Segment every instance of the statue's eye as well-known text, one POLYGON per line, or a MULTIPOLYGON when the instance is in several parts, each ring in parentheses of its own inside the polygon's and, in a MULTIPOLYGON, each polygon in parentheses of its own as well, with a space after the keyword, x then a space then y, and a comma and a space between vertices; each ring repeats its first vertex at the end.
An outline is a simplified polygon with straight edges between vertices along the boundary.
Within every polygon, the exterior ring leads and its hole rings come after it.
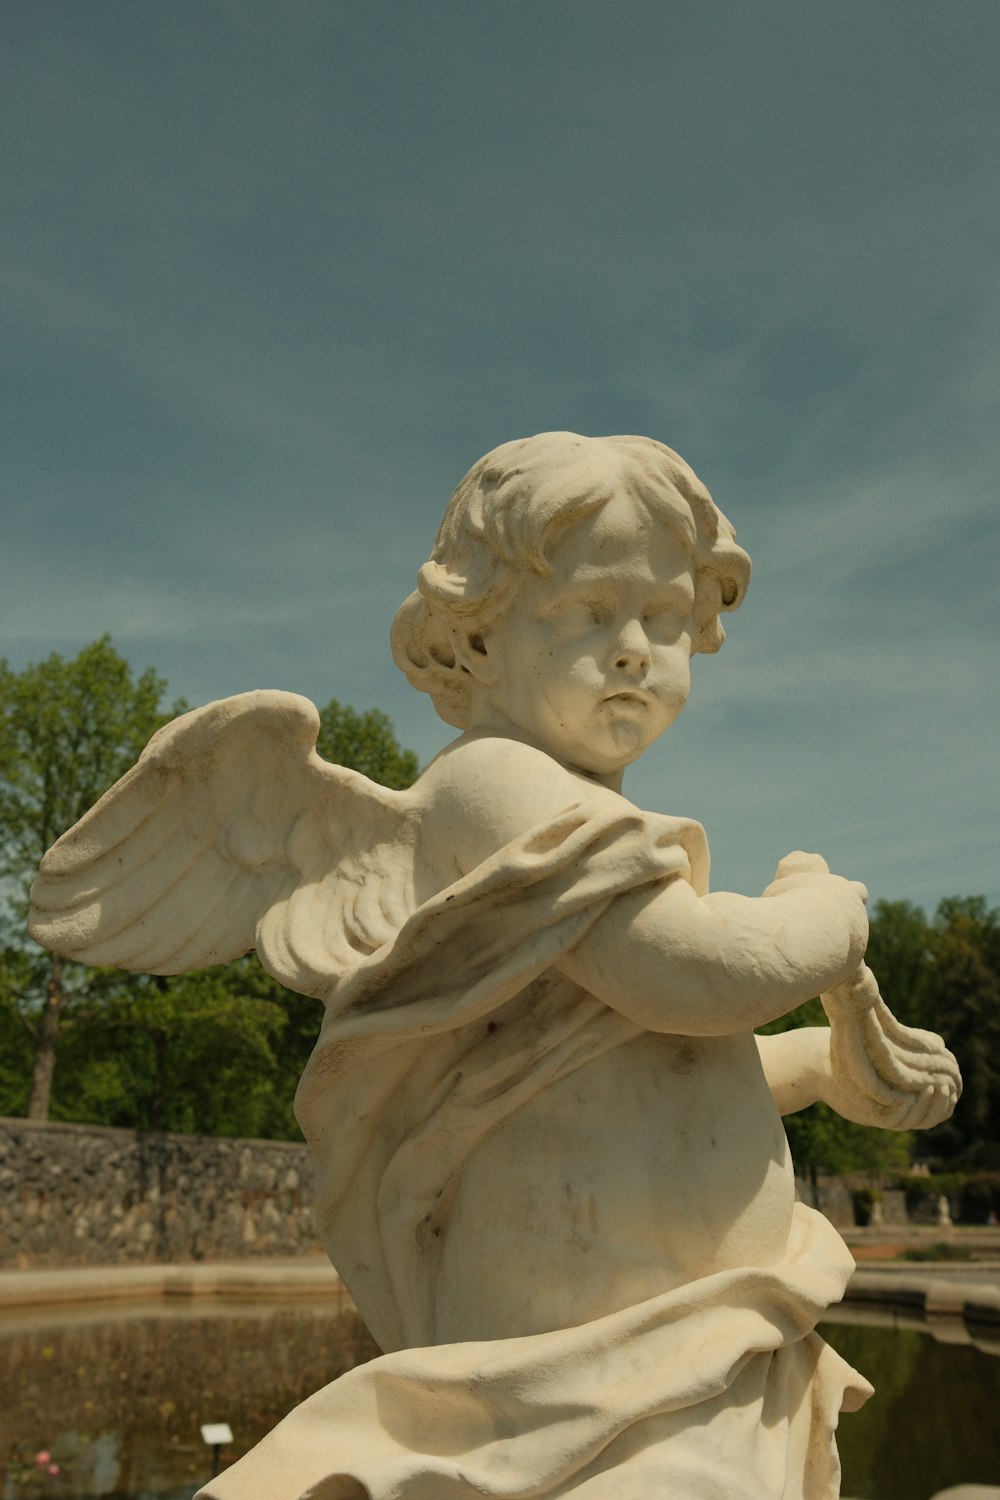
POLYGON ((593 624, 590 605, 577 599, 570 599, 556 602, 547 612, 547 616, 560 631, 574 633, 586 630, 593 624))
POLYGON ((664 600, 662 603, 649 604, 641 616, 641 623, 649 638, 656 643, 669 643, 676 639, 684 627, 685 613, 682 608, 678 608, 676 602, 664 600))
POLYGON ((599 599, 572 598, 558 603, 548 611, 548 617, 558 624, 560 629, 572 633, 588 631, 595 628, 604 626, 614 613, 613 609, 599 599))

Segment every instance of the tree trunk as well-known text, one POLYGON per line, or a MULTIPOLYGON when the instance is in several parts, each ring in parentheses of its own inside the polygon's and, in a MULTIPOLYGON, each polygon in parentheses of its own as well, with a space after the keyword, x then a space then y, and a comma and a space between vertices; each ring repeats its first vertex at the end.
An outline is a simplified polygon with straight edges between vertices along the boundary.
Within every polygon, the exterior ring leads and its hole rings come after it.
POLYGON ((820 1210, 819 1195, 818 1170, 815 1162, 811 1162, 809 1168, 809 1178, 811 1187, 812 1201, 811 1206, 816 1210, 820 1210))
POLYGON ((56 1052, 61 1016, 66 1000, 63 988, 63 959, 57 955, 52 955, 46 990, 46 1000, 38 1028, 36 1050, 31 1091, 27 1113, 27 1119, 44 1121, 48 1119, 56 1052))
POLYGON ((155 1063, 153 1088, 149 1113, 149 1129, 154 1132, 164 1131, 166 1091, 167 1035, 163 1032, 157 1029, 153 1034, 153 1040, 155 1063))

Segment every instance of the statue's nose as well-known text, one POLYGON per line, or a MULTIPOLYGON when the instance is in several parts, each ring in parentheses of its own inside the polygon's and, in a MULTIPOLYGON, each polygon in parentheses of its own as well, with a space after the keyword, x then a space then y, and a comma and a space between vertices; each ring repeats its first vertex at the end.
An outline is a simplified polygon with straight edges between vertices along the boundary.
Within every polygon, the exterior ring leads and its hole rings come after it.
POLYGON ((619 634, 615 659, 615 665, 620 670, 646 670, 650 661, 650 649, 649 642, 641 622, 634 617, 626 623, 619 634))

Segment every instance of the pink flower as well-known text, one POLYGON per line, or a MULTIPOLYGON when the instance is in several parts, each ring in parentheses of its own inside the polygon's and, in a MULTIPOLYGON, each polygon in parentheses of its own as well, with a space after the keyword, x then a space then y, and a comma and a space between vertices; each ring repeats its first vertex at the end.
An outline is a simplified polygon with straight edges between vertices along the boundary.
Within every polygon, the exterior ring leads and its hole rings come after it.
POLYGON ((50 1463, 47 1469, 47 1473, 51 1476, 56 1477, 60 1472, 60 1466, 56 1463, 50 1463))
POLYGON ((42 1450, 35 1454, 35 1462, 40 1467, 46 1466, 51 1461, 51 1455, 47 1450, 42 1450))

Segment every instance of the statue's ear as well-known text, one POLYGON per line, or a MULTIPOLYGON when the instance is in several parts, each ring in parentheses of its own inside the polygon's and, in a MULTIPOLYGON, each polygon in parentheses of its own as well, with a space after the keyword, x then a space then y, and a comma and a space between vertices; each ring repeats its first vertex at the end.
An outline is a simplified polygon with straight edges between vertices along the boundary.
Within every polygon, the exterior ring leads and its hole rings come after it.
POLYGON ((451 631, 451 641, 456 659, 463 669, 479 682, 485 685, 491 685, 496 681, 499 674, 496 653, 492 651, 488 634, 476 630, 464 631, 459 629, 451 631))

